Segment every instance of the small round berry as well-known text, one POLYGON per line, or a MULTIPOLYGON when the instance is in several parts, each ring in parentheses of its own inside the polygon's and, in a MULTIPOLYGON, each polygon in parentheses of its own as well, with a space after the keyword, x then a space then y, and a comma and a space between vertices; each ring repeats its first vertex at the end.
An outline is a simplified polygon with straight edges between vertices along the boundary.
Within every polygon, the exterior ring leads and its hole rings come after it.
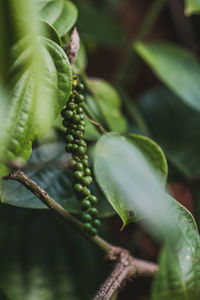
POLYGON ((77 110, 77 112, 81 114, 82 112, 83 114, 83 110, 84 111, 82 107, 78 107, 77 110))
POLYGON ((79 125, 84 125, 85 127, 85 120, 82 119, 79 121, 79 125))
POLYGON ((78 83, 77 88, 79 91, 83 91, 85 88, 84 84, 82 83, 78 83))
POLYGON ((81 204, 82 208, 87 209, 91 207, 91 202, 89 200, 85 199, 84 198, 81 202, 81 204))
POLYGON ((96 228, 100 227, 101 225, 101 223, 99 219, 94 219, 92 222, 93 226, 96 228))
POLYGON ((96 233, 98 233, 96 228, 91 228, 93 229, 90 229, 88 233, 89 233, 90 236, 94 236, 98 234, 96 233))
POLYGON ((72 152, 76 152, 77 151, 79 146, 77 144, 73 144, 72 146, 72 150, 71 148, 72 152))
POLYGON ((67 105, 67 109, 72 110, 72 111, 76 108, 76 104, 73 102, 68 102, 67 105))
POLYGON ((94 216, 96 216, 98 214, 98 210, 94 207, 90 207, 88 211, 88 213, 89 213, 94 216))
POLYGON ((82 103, 84 100, 84 95, 82 94, 77 94, 75 97, 75 98, 78 103, 82 103))
POLYGON ((70 143, 67 143, 66 148, 65 146, 65 150, 68 152, 72 152, 71 151, 73 145, 70 143))
POLYGON ((74 114, 72 118, 72 121, 76 124, 78 124, 81 119, 80 115, 78 114, 74 114))
POLYGON ((88 231, 92 230, 93 227, 92 226, 89 222, 85 223, 84 223, 83 227, 86 232, 90 232, 88 231))
POLYGON ((87 150, 87 148, 82 146, 78 146, 77 153, 81 155, 84 154, 87 150))
POLYGON ((87 159, 82 159, 82 164, 83 162, 84 167, 88 167, 89 165, 89 163, 87 159))
POLYGON ((63 125, 63 126, 67 128, 69 125, 70 124, 68 120, 64 119, 62 123, 63 125))
POLYGON ((89 198, 89 200, 90 200, 92 204, 96 204, 98 201, 97 197, 93 195, 92 194, 89 198))
POLYGON ((76 192, 80 193, 83 189, 83 186, 81 184, 77 183, 75 185, 74 183, 74 188, 75 192, 76 192))
POLYGON ((80 171, 84 170, 82 169, 84 168, 82 163, 81 162, 77 162, 76 165, 76 169, 80 171))
POLYGON ((91 176, 86 176, 81 179, 83 180, 81 180, 83 185, 88 186, 93 182, 91 181, 93 181, 91 176))
POLYGON ((73 169, 75 168, 77 163, 76 160, 72 159, 69 161, 69 167, 73 169))
POLYGON ((83 131, 85 130, 85 126, 80 124, 77 126, 77 128, 78 130, 83 131))
POLYGON ((73 135, 68 135, 67 134, 66 139, 68 142, 73 142, 74 138, 73 135))
POLYGON ((84 120, 84 114, 79 114, 81 120, 84 120))
MULTIPOLYGON (((83 191, 81 193, 82 196, 86 197, 90 196, 91 193, 90 190, 85 187, 84 187, 83 191)), ((83 175, 82 177, 79 179, 82 179, 83 175)))
POLYGON ((82 217, 81 216, 82 221, 87 222, 91 222, 92 220, 92 216, 89 214, 85 212, 83 212, 82 217))
POLYGON ((73 116, 74 114, 72 110, 66 110, 65 113, 64 118, 68 119, 69 121, 73 116))
POLYGON ((83 157, 83 159, 89 160, 87 159, 89 159, 88 155, 85 154, 83 157))
POLYGON ((81 138, 78 142, 78 145, 81 146, 86 147, 87 145, 87 143, 82 139, 81 138))
POLYGON ((90 168, 85 168, 84 170, 84 174, 87 176, 91 175, 91 171, 90 168))
POLYGON ((75 138, 81 139, 83 136, 83 132, 79 130, 76 130, 74 134, 75 138))
MULTIPOLYGON (((73 173, 74 177, 79 180, 80 179, 82 179, 83 175, 84 174, 80 171, 76 171, 74 172, 73 173)), ((83 188, 82 193, 84 193, 85 188, 84 190, 83 188)))

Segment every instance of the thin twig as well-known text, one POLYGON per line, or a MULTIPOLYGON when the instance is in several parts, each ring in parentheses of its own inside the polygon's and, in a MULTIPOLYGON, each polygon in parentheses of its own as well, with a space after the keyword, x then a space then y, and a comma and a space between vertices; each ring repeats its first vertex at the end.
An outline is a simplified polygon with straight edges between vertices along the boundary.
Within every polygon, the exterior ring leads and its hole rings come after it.
POLYGON ((66 221, 74 228, 91 240, 94 243, 106 254, 108 260, 112 261, 116 263, 115 267, 111 274, 108 278, 101 286, 99 290, 93 300, 109 300, 113 295, 126 281, 132 277, 141 276, 153 276, 157 272, 158 268, 156 264, 133 258, 127 250, 122 248, 116 247, 112 245, 100 237, 99 236, 91 237, 87 235, 84 231, 81 223, 68 212, 52 198, 40 187, 31 179, 19 169, 14 169, 8 176, 3 179, 8 180, 14 180, 19 182, 23 185, 54 212, 60 216, 66 221))
POLYGON ((98 127, 103 134, 104 134, 108 133, 106 131, 102 126, 103 125, 101 125, 97 122, 93 120, 86 115, 85 114, 85 118, 91 122, 93 124, 98 127))

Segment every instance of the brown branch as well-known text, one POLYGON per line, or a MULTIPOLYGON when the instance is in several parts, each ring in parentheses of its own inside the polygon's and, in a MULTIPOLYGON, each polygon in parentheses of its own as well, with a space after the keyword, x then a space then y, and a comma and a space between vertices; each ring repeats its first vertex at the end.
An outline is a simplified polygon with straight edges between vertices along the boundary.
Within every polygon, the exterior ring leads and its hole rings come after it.
POLYGON ((114 246, 104 240, 100 236, 91 237, 86 234, 83 230, 82 223, 75 218, 52 198, 40 187, 31 179, 19 169, 14 169, 8 176, 3 179, 8 180, 14 180, 19 182, 23 185, 54 212, 62 217, 66 221, 74 228, 84 235, 97 245, 99 248, 105 252, 108 260, 116 263, 114 270, 112 272, 108 278, 101 286, 99 290, 93 300, 109 300, 119 288, 125 284, 125 282, 131 278, 138 276, 152 276, 156 273, 158 269, 157 265, 152 263, 137 259, 131 256, 129 252, 125 249, 114 246))
POLYGON ((114 294, 118 289, 125 285, 126 281, 134 277, 143 276, 148 276, 152 277, 159 270, 156 264, 133 258, 128 251, 122 248, 115 247, 113 246, 111 250, 108 254, 108 259, 116 262, 115 267, 110 275, 106 280, 100 287, 96 295, 92 300, 109 300, 114 294))
POLYGON ((103 134, 104 134, 108 133, 106 131, 102 126, 103 125, 101 125, 97 122, 93 120, 86 115, 85 114, 85 118, 91 122, 93 124, 98 127, 103 134))

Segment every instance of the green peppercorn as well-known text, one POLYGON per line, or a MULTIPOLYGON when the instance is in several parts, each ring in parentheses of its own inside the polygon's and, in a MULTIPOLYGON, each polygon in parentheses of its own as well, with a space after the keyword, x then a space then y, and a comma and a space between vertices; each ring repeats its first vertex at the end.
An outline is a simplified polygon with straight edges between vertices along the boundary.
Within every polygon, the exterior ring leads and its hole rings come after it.
POLYGON ((84 174, 87 176, 91 175, 91 171, 90 168, 85 168, 84 170, 84 174))
POLYGON ((89 163, 87 159, 82 159, 82 165, 83 163, 84 167, 88 167, 89 165, 89 163))
POLYGON ((84 118, 84 114, 79 114, 81 120, 85 119, 84 118))
POLYGON ((87 212, 94 216, 96 216, 98 214, 98 210, 94 207, 90 207, 88 211, 87 212))
POLYGON ((65 150, 68 152, 72 152, 71 151, 73 145, 70 143, 67 143, 66 148, 65 146, 65 150))
POLYGON ((78 146, 77 153, 81 155, 84 154, 87 150, 87 148, 82 146, 78 146))
POLYGON ((66 138, 68 142, 73 142, 74 138, 73 135, 67 135, 66 138))
POLYGON ((84 125, 85 127, 85 120, 82 119, 79 121, 79 125, 84 125))
MULTIPOLYGON (((79 180, 80 179, 82 179, 83 175, 84 174, 80 171, 76 171, 74 172, 73 173, 74 177, 79 180)), ((84 192, 84 188, 82 192, 83 194, 84 192)))
POLYGON ((83 114, 83 110, 84 111, 82 107, 78 107, 77 110, 77 112, 81 114, 82 112, 83 114))
POLYGON ((83 227, 86 232, 87 232, 91 230, 92 230, 93 227, 92 226, 89 222, 85 223, 84 223, 83 227))
POLYGON ((77 163, 76 160, 72 159, 69 161, 69 167, 73 169, 75 168, 77 163))
POLYGON ((101 225, 101 223, 99 219, 94 219, 92 222, 93 226, 96 228, 100 227, 101 225))
POLYGON ((72 110, 72 111, 75 110, 76 106, 77 105, 73 102, 68 102, 67 107, 67 109, 72 110))
POLYGON ((75 97, 75 98, 78 103, 82 103, 84 100, 84 95, 82 94, 77 94, 75 97))
MULTIPOLYGON (((81 194, 83 197, 87 197, 90 196, 91 193, 90 190, 85 187, 84 186, 83 192, 82 190, 81 194)), ((79 179, 82 179, 83 175, 82 177, 79 179)))
POLYGON ((89 200, 85 199, 84 198, 81 202, 81 206, 85 209, 87 209, 91 207, 91 202, 89 200))
POLYGON ((87 222, 91 222, 92 220, 92 216, 89 214, 85 212, 83 212, 81 217, 82 221, 87 222))
POLYGON ((74 137, 80 139, 83 137, 83 132, 79 130, 76 130, 74 134, 74 137))
POLYGON ((91 176, 86 176, 82 178, 81 181, 83 185, 88 186, 93 182, 91 181, 93 181, 91 176))
POLYGON ((83 157, 83 159, 89 160, 87 159, 89 159, 88 155, 85 154, 83 157))
POLYGON ((78 142, 78 145, 81 146, 86 147, 87 145, 87 143, 82 139, 81 138, 78 142))
POLYGON ((78 130, 83 131, 85 130, 85 126, 80 124, 77 126, 77 128, 78 130))
POLYGON ((64 117, 65 118, 69 120, 73 117, 74 114, 72 110, 66 110, 64 117))
POLYGON ((72 118, 72 121, 76 124, 78 124, 81 119, 80 115, 78 114, 74 114, 72 118))
POLYGON ((97 235, 98 231, 97 233, 97 229, 92 227, 92 229, 88 229, 88 233, 90 236, 94 236, 97 235))
POLYGON ((96 204, 98 201, 97 197, 93 195, 90 195, 89 200, 90 200, 92 204, 96 204))
POLYGON ((76 192, 80 193, 83 189, 84 188, 81 184, 77 183, 75 185, 74 183, 74 188, 75 192, 76 192))
POLYGON ((77 162, 76 165, 76 169, 80 171, 84 170, 82 169, 84 168, 82 163, 81 162, 77 162))
POLYGON ((73 144, 71 150, 72 152, 76 152, 77 151, 79 146, 77 144, 73 144))
POLYGON ((79 91, 83 91, 85 88, 84 84, 82 83, 78 83, 77 88, 79 91))

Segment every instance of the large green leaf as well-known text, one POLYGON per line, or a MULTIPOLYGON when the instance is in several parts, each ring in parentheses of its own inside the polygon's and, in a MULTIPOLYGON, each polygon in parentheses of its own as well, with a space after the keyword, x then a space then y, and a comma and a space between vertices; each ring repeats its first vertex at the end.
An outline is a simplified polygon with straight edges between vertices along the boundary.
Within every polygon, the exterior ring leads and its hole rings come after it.
MULTIPOLYGON (((31 48, 27 45, 26 40, 21 41, 15 45, 12 50, 13 64, 10 71, 10 95, 9 104, 2 125, 4 129, 4 134, 1 138, 1 142, 0 157, 5 161, 13 160, 17 157, 21 157, 27 160, 30 155, 32 150, 32 143, 35 138, 43 135, 49 128, 67 100, 71 89, 72 79, 71 69, 67 57, 61 47, 52 41, 45 38, 40 38, 41 55, 42 60, 32 60, 33 52, 31 48), (43 67, 43 71, 41 75, 37 72, 39 67, 43 67), (39 65, 41 61, 42 66, 39 65)), ((5 165, 1 164, 0 176, 6 175, 9 171, 5 165)))
POLYGON ((106 126, 112 131, 114 131, 122 133, 126 131, 127 127, 127 123, 125 118, 120 111, 121 105, 121 101, 119 96, 116 90, 107 82, 101 79, 87 79, 87 83, 93 95, 88 95, 86 98, 87 103, 97 119, 102 125, 102 123, 106 126))
MULTIPOLYGON (((50 143, 36 147, 27 163, 27 170, 25 170, 26 174, 48 193, 60 204, 70 212, 78 214, 81 209, 80 202, 76 197, 72 189, 73 182, 72 171, 68 168, 65 167, 68 162, 72 157, 64 151, 65 144, 58 141, 59 142, 50 143)), ((22 207, 33 208, 37 209, 42 208, 48 208, 20 183, 11 181, 3 181, 0 196, 0 201, 12 205, 22 207)), ((97 185, 95 183, 91 185, 92 192, 97 196, 99 201, 98 206, 100 217, 107 217, 114 214, 114 212, 103 196, 97 185)))
POLYGON ((70 1, 66 0, 37 0, 36 2, 36 6, 38 10, 40 17, 55 27, 60 36, 61 37, 65 35, 74 25, 75 24, 77 19, 78 13, 76 6, 70 1))
POLYGON ((153 138, 157 142, 161 145, 169 160, 181 172, 187 177, 198 176, 200 173, 200 160, 199 156, 200 148, 200 134, 199 130, 200 122, 200 113, 190 108, 183 103, 166 88, 161 87, 159 88, 154 88, 143 95, 140 100, 138 106, 147 124, 153 138))
POLYGON ((107 271, 102 263, 101 254, 97 252, 95 247, 83 237, 72 229, 67 225, 63 223, 47 211, 33 211, 0 206, 0 237, 1 241, 0 248, 0 289, 5 297, 0 299, 13 300, 53 300, 57 299, 62 300, 87 300, 92 298, 99 282, 103 281, 102 275, 107 271), (90 264, 93 268, 87 268, 90 264))
POLYGON ((174 204, 177 224, 180 230, 175 243, 172 244, 167 242, 166 243, 161 253, 160 262, 160 269, 156 276, 153 286, 152 299, 155 300, 198 300, 200 297, 200 239, 195 222, 191 214, 182 206, 176 202, 174 204))
POLYGON ((180 99, 193 108, 200 110, 200 86, 199 82, 200 74, 200 65, 198 60, 190 53, 184 49, 178 46, 172 44, 166 43, 153 43, 147 44, 138 42, 135 46, 135 49, 138 53, 152 69, 155 73, 168 87, 174 91, 174 92, 180 99))
MULTIPOLYGON (((163 165, 163 159, 154 166, 156 153, 161 150, 149 142, 145 142, 150 145, 151 150, 145 151, 143 150, 149 146, 141 146, 141 138, 137 144, 136 140, 125 139, 116 134, 110 134, 102 136, 96 145, 94 165, 95 177, 102 191, 110 203, 122 219, 124 226, 129 223, 134 221, 137 216, 144 217, 149 227, 153 233, 163 236, 175 233, 176 229, 173 228, 174 232, 170 228, 175 226, 171 205, 172 204, 167 201, 163 186, 163 178, 160 172, 160 167, 158 173, 158 165, 163 165)), ((161 155, 157 157, 163 157, 163 153, 161 155)), ((166 167, 161 167, 166 170, 166 167)))
POLYGON ((185 14, 188 15, 199 13, 200 13, 200 0, 185 0, 185 14))

